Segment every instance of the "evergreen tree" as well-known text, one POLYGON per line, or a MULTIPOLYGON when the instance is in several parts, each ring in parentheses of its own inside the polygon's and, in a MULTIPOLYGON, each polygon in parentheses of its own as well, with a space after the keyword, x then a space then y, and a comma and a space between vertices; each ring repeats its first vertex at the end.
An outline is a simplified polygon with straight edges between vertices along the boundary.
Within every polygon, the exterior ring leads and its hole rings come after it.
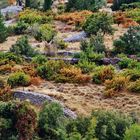
POLYGON ((50 9, 52 4, 52 0, 44 0, 44 11, 49 10, 50 9))
POLYGON ((7 28, 5 26, 3 22, 3 18, 0 12, 0 43, 4 42, 6 39, 8 35, 7 30, 7 28))

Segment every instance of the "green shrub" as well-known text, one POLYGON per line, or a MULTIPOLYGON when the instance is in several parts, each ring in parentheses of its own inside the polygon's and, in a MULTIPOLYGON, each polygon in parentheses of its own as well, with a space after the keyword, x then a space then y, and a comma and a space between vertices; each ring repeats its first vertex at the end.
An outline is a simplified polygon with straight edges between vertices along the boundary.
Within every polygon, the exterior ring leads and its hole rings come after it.
POLYGON ((43 55, 38 55, 35 57, 33 57, 32 62, 33 64, 42 65, 46 63, 47 61, 47 57, 43 55))
POLYGON ((127 68, 131 68, 129 69, 134 68, 140 68, 140 63, 135 60, 131 59, 126 57, 127 58, 123 58, 118 64, 121 69, 127 68))
POLYGON ((95 13, 93 14, 88 18, 87 19, 83 25, 83 30, 89 35, 93 35, 91 34, 97 35, 97 34, 99 31, 103 33, 103 34, 107 33, 109 34, 113 34, 113 29, 111 25, 113 24, 113 20, 112 16, 111 16, 106 13, 95 13))
POLYGON ((121 73, 121 74, 126 77, 128 77, 130 81, 135 81, 139 79, 140 77, 140 73, 139 69, 127 69, 125 70, 121 73))
POLYGON ((127 32, 128 33, 125 33, 122 37, 121 35, 120 39, 114 41, 114 45, 115 47, 114 51, 117 53, 121 53, 133 55, 139 53, 140 51, 140 41, 139 43, 140 37, 140 27, 138 26, 134 27, 130 27, 127 32))
POLYGON ((19 64, 24 61, 23 60, 20 56, 15 55, 14 53, 8 52, 9 53, 0 52, 0 61, 3 60, 5 60, 9 62, 12 61, 16 63, 17 64, 19 64))
POLYGON ((134 82, 130 82, 127 88, 129 90, 127 91, 138 93, 140 93, 140 79, 139 79, 134 82))
POLYGON ((62 139, 60 140, 65 140, 64 118, 63 110, 61 105, 55 102, 48 104, 46 103, 43 108, 39 115, 39 136, 42 138, 47 139, 58 140, 62 139))
POLYGON ((30 83, 30 76, 29 76, 22 72, 17 72, 12 74, 11 74, 8 79, 7 83, 12 87, 21 86, 28 86, 30 83))
POLYGON ((102 66, 96 67, 95 71, 93 73, 92 79, 93 83, 100 84, 104 83, 106 80, 111 80, 114 76, 115 74, 114 67, 110 65, 108 66, 102 66))
MULTIPOLYGON (((131 6, 131 3, 139 2, 139 0, 114 0, 113 3, 112 9, 114 10, 118 10, 124 6, 122 5, 128 5, 128 8, 130 4, 131 6)), ((133 8, 135 8, 134 6, 133 8)))
POLYGON ((106 5, 106 0, 87 0, 89 1, 85 0, 69 0, 66 6, 66 10, 68 11, 73 10, 85 10, 96 11, 106 5))
POLYGON ((124 140, 139 140, 140 136, 140 125, 136 124, 134 124, 128 129, 127 129, 125 133, 124 140))
POLYGON ((16 25, 12 28, 14 28, 14 33, 17 35, 24 34, 26 30, 29 26, 29 24, 28 24, 23 21, 18 21, 16 25))
POLYGON ((95 134, 97 138, 97 139, 102 140, 123 140, 124 134, 127 128, 129 128, 129 127, 132 123, 132 119, 129 117, 121 113, 103 111, 95 111, 97 112, 93 112, 92 116, 95 117, 97 121, 95 130, 95 134))
POLYGON ((85 51, 88 49, 86 48, 90 48, 89 47, 93 49, 93 52, 100 53, 106 52, 105 51, 105 47, 103 37, 100 33, 97 33, 97 36, 91 36, 90 40, 85 40, 81 42, 81 47, 80 45, 81 50, 85 51))
POLYGON ((43 65, 39 66, 37 69, 38 75, 43 78, 49 80, 55 79, 55 76, 60 72, 61 68, 63 68, 65 65, 63 61, 55 61, 51 60, 49 61, 43 65))
POLYGON ((1 14, 0 12, 0 43, 2 43, 7 39, 8 35, 7 29, 4 24, 3 21, 4 23, 2 15, 1 14))
POLYGON ((94 62, 89 62, 87 57, 83 54, 81 54, 80 59, 77 66, 80 68, 81 68, 82 72, 84 73, 88 73, 93 72, 96 66, 94 62))
POLYGON ((46 41, 50 42, 52 40, 56 33, 52 26, 49 24, 44 24, 40 26, 39 29, 39 31, 38 29, 34 36, 36 40, 41 41, 46 41))
POLYGON ((22 37, 18 39, 15 45, 12 45, 11 49, 10 47, 10 51, 16 54, 17 55, 21 55, 29 57, 32 57, 36 55, 38 53, 29 45, 28 38, 27 36, 22 36, 22 37))

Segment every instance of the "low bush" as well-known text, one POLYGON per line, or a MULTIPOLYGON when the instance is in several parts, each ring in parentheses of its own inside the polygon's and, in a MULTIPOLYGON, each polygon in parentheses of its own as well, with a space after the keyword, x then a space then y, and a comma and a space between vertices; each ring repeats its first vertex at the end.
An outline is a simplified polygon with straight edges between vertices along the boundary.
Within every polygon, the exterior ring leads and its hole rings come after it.
POLYGON ((18 72, 11 74, 8 79, 7 82, 11 87, 22 86, 28 86, 30 83, 30 76, 22 72, 18 72))
POLYGON ((37 55, 37 51, 36 51, 29 45, 28 38, 27 36, 23 36, 17 40, 16 44, 12 45, 12 48, 11 46, 10 51, 17 55, 21 55, 29 57, 33 57, 33 56, 37 55))
POLYGON ((27 29, 29 26, 29 24, 28 24, 23 21, 18 21, 16 25, 14 26, 13 27, 14 33, 17 35, 24 34, 27 29))
POLYGON ((140 137, 140 125, 138 124, 133 124, 130 128, 126 130, 124 138, 124 140, 130 140, 134 139, 138 140, 140 137))
POLYGON ((111 66, 101 66, 97 67, 93 73, 92 79, 93 83, 100 84, 104 83, 106 80, 111 80, 114 76, 115 74, 114 67, 110 65, 111 66))
POLYGON ((139 79, 134 82, 130 82, 127 88, 128 90, 128 91, 136 93, 140 93, 140 79, 139 79))
POLYGON ((92 36, 91 35, 90 40, 85 40, 81 42, 81 47, 80 45, 81 50, 86 51, 88 47, 89 48, 93 49, 93 52, 100 53, 101 53, 105 52, 105 48, 103 36, 99 33, 97 33, 97 36, 92 36))
POLYGON ((135 68, 140 68, 140 63, 135 60, 131 59, 126 57, 127 58, 123 58, 118 64, 121 69, 130 68, 128 69, 135 68))
POLYGON ((125 77, 121 76, 115 76, 114 78, 110 80, 106 80, 105 83, 105 94, 104 92, 105 96, 109 97, 113 97, 111 96, 116 95, 116 93, 117 93, 124 90, 124 88, 125 90, 128 83, 129 79, 125 77))
POLYGON ((77 65, 82 71, 84 73, 90 73, 94 71, 96 66, 94 62, 89 62, 87 57, 86 56, 81 54, 80 59, 77 65))
POLYGON ((83 25, 83 30, 89 35, 93 35, 91 34, 96 35, 97 35, 97 34, 99 31, 103 33, 103 35, 107 33, 109 34, 113 34, 113 29, 111 25, 113 24, 113 20, 112 16, 111 16, 106 13, 95 13, 93 14, 88 18, 87 19, 83 25))
POLYGON ((65 82, 72 83, 86 83, 90 82, 91 78, 90 76, 83 74, 82 73, 81 69, 77 68, 73 66, 72 66, 65 68, 65 67, 61 69, 59 74, 57 75, 56 76, 55 81, 58 82, 67 83, 65 82))
POLYGON ((37 68, 37 72, 39 76, 43 78, 48 80, 52 80, 56 78, 54 77, 60 72, 61 68, 65 67, 67 65, 62 61, 55 61, 51 60, 49 61, 43 65, 42 65, 37 68))
POLYGON ((115 47, 114 51, 117 53, 122 53, 132 55, 139 53, 140 49, 140 42, 139 44, 140 36, 140 27, 138 26, 134 27, 130 27, 127 32, 128 33, 125 33, 122 37, 121 35, 120 39, 114 41, 114 45, 115 47))
POLYGON ((124 70, 121 74, 122 75, 129 78, 130 81, 135 81, 139 79, 140 77, 140 73, 139 69, 128 69, 124 70))
POLYGON ((49 12, 42 12, 38 10, 32 9, 25 9, 25 10, 19 13, 19 20, 32 25, 32 24, 36 23, 41 24, 53 22, 52 21, 53 15, 54 17, 52 10, 51 12, 47 11, 49 12))
POLYGON ((36 30, 38 31, 34 34, 35 39, 39 41, 45 41, 50 42, 52 40, 56 33, 53 27, 51 26, 53 25, 48 24, 44 24, 40 26, 39 29, 40 30, 36 30))
POLYGON ((55 46, 59 49, 63 49, 62 50, 67 48, 68 44, 62 39, 56 38, 55 40, 54 38, 54 42, 55 46))
POLYGON ((35 57, 33 57, 32 62, 33 64, 38 65, 42 65, 46 63, 47 61, 47 57, 42 55, 38 55, 35 57))
POLYGON ((59 21, 66 22, 68 24, 70 24, 78 26, 79 25, 80 27, 83 23, 84 21, 85 23, 86 18, 90 16, 92 13, 91 11, 83 10, 85 11, 80 11, 70 12, 64 13, 55 17, 56 20, 61 20, 59 21))

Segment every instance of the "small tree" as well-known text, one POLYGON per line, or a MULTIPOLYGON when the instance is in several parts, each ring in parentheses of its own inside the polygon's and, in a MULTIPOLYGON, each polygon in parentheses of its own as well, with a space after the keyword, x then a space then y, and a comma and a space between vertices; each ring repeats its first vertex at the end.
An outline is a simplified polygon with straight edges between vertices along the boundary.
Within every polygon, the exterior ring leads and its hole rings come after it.
POLYGON ((8 36, 7 29, 4 24, 3 22, 3 18, 0 12, 0 43, 4 42, 8 36))
POLYGON ((27 36, 23 36, 17 40, 16 44, 12 45, 11 49, 9 50, 12 52, 18 55, 23 55, 28 57, 32 57, 36 55, 37 53, 30 45, 28 41, 28 37, 27 36))
POLYGON ((51 9, 52 1, 53 0, 44 0, 44 11, 51 9))
POLYGON ((83 26, 84 31, 89 35, 93 35, 91 34, 97 35, 97 34, 99 31, 103 33, 103 34, 107 33, 109 34, 113 34, 113 29, 111 25, 113 24, 113 20, 112 16, 111 16, 106 13, 96 13, 92 15, 86 20, 86 21, 83 26))
POLYGON ((136 27, 130 27, 127 32, 128 33, 126 33, 117 40, 114 41, 115 51, 116 53, 120 53, 131 54, 129 55, 133 54, 136 54, 140 52, 140 27, 138 26, 136 27))

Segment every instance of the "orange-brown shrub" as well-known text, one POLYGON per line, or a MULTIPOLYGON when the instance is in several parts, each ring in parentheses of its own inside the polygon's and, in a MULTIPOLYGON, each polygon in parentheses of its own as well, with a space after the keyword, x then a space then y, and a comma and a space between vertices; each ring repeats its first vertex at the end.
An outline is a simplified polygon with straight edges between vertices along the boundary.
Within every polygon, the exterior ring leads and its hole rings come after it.
POLYGON ((39 77, 31 77, 31 82, 30 80, 31 85, 37 86, 41 85, 41 84, 43 81, 44 80, 39 77))
POLYGON ((58 15, 56 18, 56 20, 61 20, 59 21, 65 22, 70 25, 74 25, 83 23, 86 19, 86 18, 92 14, 94 14, 90 11, 85 10, 83 11, 78 12, 78 11, 70 13, 65 13, 61 15, 58 15))
POLYGON ((23 72, 24 72, 29 75, 33 77, 36 77, 37 76, 37 72, 33 66, 29 65, 26 66, 25 66, 22 68, 23 72))
POLYGON ((127 28, 131 26, 138 26, 139 24, 137 22, 130 18, 128 18, 124 12, 118 12, 114 14, 114 19, 115 21, 118 25, 123 24, 121 25, 125 28, 127 28))
POLYGON ((117 76, 115 77, 111 80, 106 80, 105 83, 105 96, 110 97, 111 97, 117 93, 125 89, 129 81, 129 79, 123 76, 117 76))
POLYGON ((57 83, 58 82, 62 82, 77 83, 88 83, 91 79, 92 78, 88 75, 84 74, 83 75, 81 69, 77 68, 73 66, 70 67, 64 68, 63 67, 60 71, 60 74, 57 75, 55 79, 57 83))
POLYGON ((4 65, 0 66, 0 73, 3 74, 9 73, 12 72, 12 66, 8 64, 6 65, 4 65))

